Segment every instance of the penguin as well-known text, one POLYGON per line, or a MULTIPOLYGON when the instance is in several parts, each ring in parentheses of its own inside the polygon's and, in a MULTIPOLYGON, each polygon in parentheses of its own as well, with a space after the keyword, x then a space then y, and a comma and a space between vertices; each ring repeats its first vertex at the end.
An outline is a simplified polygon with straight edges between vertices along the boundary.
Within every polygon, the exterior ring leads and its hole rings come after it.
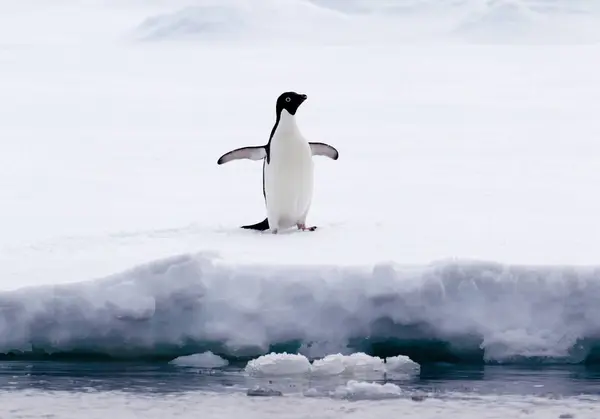
POLYGON ((329 144, 318 142, 308 142, 299 130, 296 119, 296 114, 299 108, 307 99, 307 95, 289 91, 281 94, 276 101, 276 119, 266 145, 244 147, 232 150, 224 154, 218 159, 217 164, 221 165, 234 160, 247 159, 257 161, 263 160, 263 194, 266 206, 267 216, 263 221, 252 225, 241 226, 242 228, 263 231, 270 229, 274 235, 282 230, 295 226, 301 231, 316 231, 316 226, 307 227, 306 220, 312 201, 314 178, 314 169, 312 156, 324 156, 335 160, 339 159, 339 152, 329 144))

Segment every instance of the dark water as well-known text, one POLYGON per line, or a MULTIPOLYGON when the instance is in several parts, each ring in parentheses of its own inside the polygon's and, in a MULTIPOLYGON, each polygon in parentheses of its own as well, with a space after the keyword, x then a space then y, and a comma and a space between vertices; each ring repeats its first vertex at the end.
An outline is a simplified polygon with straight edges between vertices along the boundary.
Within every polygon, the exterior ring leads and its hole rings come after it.
MULTIPOLYGON (((211 391, 218 392, 241 391, 258 384, 279 385, 278 380, 294 389, 294 378, 249 379, 243 372, 242 366, 231 366, 221 369, 210 370, 190 367, 180 367, 166 363, 102 362, 5 361, 0 363, 0 391, 40 390, 45 391, 121 391, 151 393, 171 393, 197 391, 211 391)), ((558 397, 587 395, 600 396, 600 367, 579 365, 567 366, 465 366, 439 365, 423 365, 419 374, 400 381, 388 380, 410 391, 442 394, 447 393, 458 393, 499 395, 508 394, 558 397)), ((339 385, 340 378, 321 381, 320 385, 339 385)), ((368 380, 383 383, 382 380, 368 380)))
POLYGON ((156 419, 180 418, 251 419, 296 419, 371 418, 375 417, 491 419, 520 418, 596 419, 600 417, 600 369, 588 366, 546 366, 542 367, 423 365, 420 373, 382 386, 382 381, 342 377, 309 380, 291 376, 263 378, 249 378, 238 364, 214 371, 177 366, 166 363, 111 362, 2 361, 0 365, 0 418, 123 419, 133 418, 156 419), (257 388, 271 392, 269 397, 255 397, 257 388))

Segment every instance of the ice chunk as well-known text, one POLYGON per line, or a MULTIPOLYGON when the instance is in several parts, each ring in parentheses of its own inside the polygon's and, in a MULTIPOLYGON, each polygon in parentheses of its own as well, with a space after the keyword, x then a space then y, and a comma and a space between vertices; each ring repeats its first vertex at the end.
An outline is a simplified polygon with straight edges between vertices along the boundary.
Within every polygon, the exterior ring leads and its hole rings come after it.
POLYGON ((385 364, 383 359, 362 353, 354 353, 350 355, 334 354, 328 355, 321 359, 314 360, 311 364, 307 357, 300 354, 280 354, 270 353, 249 362, 246 367, 246 373, 253 376, 283 376, 301 374, 305 374, 315 378, 337 376, 349 376, 365 378, 370 377, 379 379, 385 377, 388 372, 395 374, 411 374, 419 371, 420 366, 405 356, 387 358, 385 364))
POLYGON ((246 394, 249 396, 256 396, 267 397, 278 396, 282 396, 282 392, 278 390, 256 387, 258 388, 249 389, 246 394))
POLYGON ((402 355, 398 355, 398 356, 386 358, 386 373, 388 377, 400 375, 407 375, 416 374, 420 372, 420 365, 412 360, 407 356, 402 355))
POLYGON ((339 354, 329 355, 321 359, 313 361, 311 372, 314 375, 339 375, 343 374, 366 375, 378 374, 383 375, 386 370, 386 366, 381 358, 370 356, 364 353, 356 353, 346 356, 339 354))
POLYGON ((306 374, 310 372, 310 363, 308 359, 302 355, 285 353, 281 354, 271 353, 250 361, 249 361, 245 369, 246 373, 252 376, 285 376, 302 374, 306 374))
POLYGON ((332 393, 332 397, 353 400, 378 400, 398 398, 402 396, 402 392, 399 386, 391 383, 382 384, 351 380, 344 386, 340 386, 332 393))
POLYGON ((179 366, 190 367, 205 368, 209 369, 216 368, 220 368, 228 365, 230 363, 228 361, 216 355, 209 351, 206 352, 185 356, 178 357, 169 363, 179 366))

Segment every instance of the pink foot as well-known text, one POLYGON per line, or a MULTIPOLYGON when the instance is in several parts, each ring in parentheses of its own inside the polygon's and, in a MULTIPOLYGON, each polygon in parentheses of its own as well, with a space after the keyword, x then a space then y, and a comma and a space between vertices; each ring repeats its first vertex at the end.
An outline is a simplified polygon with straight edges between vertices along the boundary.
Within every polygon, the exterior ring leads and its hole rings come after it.
POLYGON ((304 224, 298 224, 297 226, 299 230, 306 231, 314 231, 318 228, 316 226, 312 226, 308 227, 304 224))

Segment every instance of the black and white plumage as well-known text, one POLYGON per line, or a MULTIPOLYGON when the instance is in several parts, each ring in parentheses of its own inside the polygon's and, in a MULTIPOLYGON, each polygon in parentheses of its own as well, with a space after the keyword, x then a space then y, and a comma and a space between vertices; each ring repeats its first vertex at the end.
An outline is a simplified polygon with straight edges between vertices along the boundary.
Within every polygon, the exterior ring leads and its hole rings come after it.
POLYGON ((243 226, 242 228, 264 231, 270 229, 275 233, 282 229, 294 226, 304 230, 313 230, 317 227, 306 227, 306 218, 312 202, 314 171, 312 156, 325 156, 337 161, 339 154, 335 148, 325 143, 315 142, 308 142, 300 132, 296 122, 296 113, 301 104, 307 99, 306 95, 293 92, 285 92, 278 97, 276 104, 276 120, 266 145, 244 147, 229 151, 220 157, 217 162, 220 165, 234 160, 247 159, 259 161, 263 159, 263 190, 267 211, 267 218, 259 223, 243 226))

